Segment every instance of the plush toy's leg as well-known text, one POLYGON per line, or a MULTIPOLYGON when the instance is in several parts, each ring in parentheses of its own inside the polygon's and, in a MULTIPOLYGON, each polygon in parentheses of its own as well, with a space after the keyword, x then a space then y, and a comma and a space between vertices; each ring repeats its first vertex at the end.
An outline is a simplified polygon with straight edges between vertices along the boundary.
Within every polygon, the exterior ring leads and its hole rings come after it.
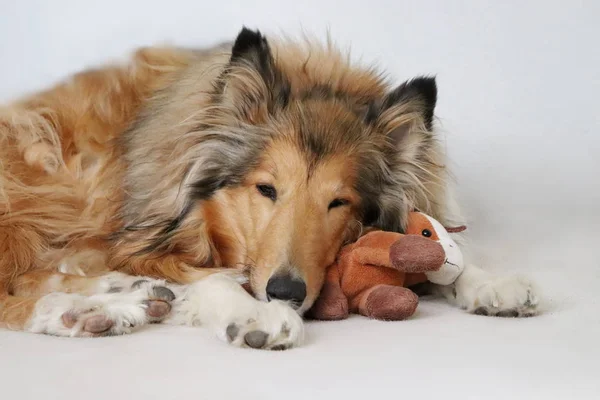
POLYGON ((388 285, 378 285, 361 293, 352 300, 352 305, 356 305, 360 314, 371 318, 383 320, 403 320, 413 315, 418 304, 418 296, 409 289, 403 287, 388 285))
POLYGON ((340 277, 337 265, 333 265, 328 270, 325 282, 321 292, 316 302, 307 314, 307 317, 322 320, 337 320, 346 319, 348 316, 348 301, 342 290, 340 283, 340 277))

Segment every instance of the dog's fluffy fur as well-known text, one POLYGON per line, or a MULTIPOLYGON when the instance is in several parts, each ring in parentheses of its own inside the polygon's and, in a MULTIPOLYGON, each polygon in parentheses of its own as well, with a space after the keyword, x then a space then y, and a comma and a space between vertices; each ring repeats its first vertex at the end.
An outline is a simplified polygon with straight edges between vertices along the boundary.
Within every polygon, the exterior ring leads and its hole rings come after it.
MULTIPOLYGON (((420 76, 393 89, 376 70, 357 68, 330 44, 324 46, 308 41, 268 42, 260 33, 243 29, 234 43, 205 50, 151 48, 138 51, 128 65, 83 72, 51 90, 31 96, 0 111, 0 322, 14 328, 69 335, 123 332, 113 311, 103 313, 112 329, 88 329, 83 322, 89 296, 115 289, 115 280, 127 280, 126 275, 108 272, 112 270, 187 285, 215 272, 233 268, 248 273, 251 290, 259 300, 267 300, 267 285, 271 277, 285 275, 305 283, 305 297, 294 306, 301 313, 307 310, 318 295, 326 268, 344 242, 354 240, 365 225, 402 232, 408 211, 416 208, 444 222, 451 222, 446 195, 447 171, 432 127, 437 91, 434 78, 420 76), (80 293, 58 301, 55 291, 80 293)), ((529 283, 520 279, 496 280, 473 268, 446 295, 467 309, 493 314, 510 312, 519 315, 535 312, 535 300, 529 283), (518 293, 509 299, 481 300, 483 285, 487 296, 503 285, 518 293)), ((141 301, 130 293, 113 293, 95 303, 107 310, 118 301, 135 304, 154 299, 148 287, 141 301)), ((246 314, 231 319, 215 316, 222 336, 233 343, 231 325, 246 314)), ((226 298, 215 301, 214 307, 241 307, 226 298)), ((252 308, 263 307, 226 284, 252 308)), ((144 321, 143 312, 131 312, 129 324, 144 321)), ((274 340, 268 346, 285 348, 295 344, 274 340)), ((297 325, 285 311, 282 326, 297 325)))

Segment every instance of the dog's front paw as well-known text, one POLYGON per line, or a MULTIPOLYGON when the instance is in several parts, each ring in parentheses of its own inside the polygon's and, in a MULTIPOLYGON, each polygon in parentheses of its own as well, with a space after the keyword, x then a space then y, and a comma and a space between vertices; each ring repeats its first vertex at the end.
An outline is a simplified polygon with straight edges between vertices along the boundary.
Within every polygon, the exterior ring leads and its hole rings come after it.
POLYGON ((303 323, 301 318, 293 309, 283 302, 275 301, 264 303, 256 301, 254 310, 248 309, 249 313, 243 313, 232 318, 233 320, 229 322, 219 334, 221 339, 236 346, 272 350, 286 350, 299 345, 303 339, 303 323))
POLYGON ((252 297, 242 287, 237 280, 226 274, 213 274, 190 285, 179 287, 168 286, 174 290, 176 298, 172 303, 173 310, 164 322, 170 324, 196 326, 204 326, 211 330, 219 339, 238 347, 274 350, 284 350, 300 345, 303 339, 303 322, 298 313, 287 304, 276 300, 267 303, 259 301, 252 297))
POLYGON ((88 297, 77 294, 57 292, 49 294, 39 299, 34 312, 25 329, 31 332, 70 337, 89 337, 118 335, 130 333, 134 327, 146 324, 149 319, 147 312, 148 308, 146 294, 140 291, 129 293, 114 293, 94 295, 88 297))
POLYGON ((539 297, 533 284, 526 278, 517 276, 494 278, 475 288, 462 294, 464 297, 462 302, 469 312, 480 315, 496 316, 501 317, 528 317, 536 315, 538 311, 539 297))

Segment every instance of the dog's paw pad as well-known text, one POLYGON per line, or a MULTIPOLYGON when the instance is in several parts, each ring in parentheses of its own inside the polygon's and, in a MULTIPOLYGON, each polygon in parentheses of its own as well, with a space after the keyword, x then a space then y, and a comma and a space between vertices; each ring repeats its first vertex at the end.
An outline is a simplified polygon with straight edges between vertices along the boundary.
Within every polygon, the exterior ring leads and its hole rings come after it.
POLYGON ((271 347, 270 350, 277 351, 281 351, 286 350, 290 348, 289 345, 281 344, 280 345, 276 345, 271 347))
POLYGON ((497 317, 512 318, 519 317, 520 315, 519 311, 515 309, 508 309, 510 310, 505 310, 499 311, 496 315, 497 317))
POLYGON ((236 318, 236 322, 232 322, 228 324, 220 335, 226 341, 236 346, 257 349, 262 349, 285 350, 297 346, 303 340, 303 325, 300 316, 291 308, 283 303, 273 301, 269 303, 255 302, 257 309, 251 310, 253 315, 241 315, 236 318))
MULTIPOLYGON (((61 319, 63 326, 67 329, 71 330, 70 336, 99 336, 118 335, 127 333, 140 322, 143 323, 143 320, 136 321, 135 317, 130 319, 128 315, 119 315, 119 313, 112 310, 100 308, 95 308, 86 310, 70 310, 62 314, 61 319)), ((143 306, 139 305, 139 310, 143 310, 143 306)))
POLYGON ((69 329, 73 329, 77 325, 79 325, 77 329, 95 336, 100 336, 105 333, 106 333, 114 326, 115 322, 104 314, 97 312, 95 308, 87 310, 70 310, 61 315, 61 319, 64 326, 69 329))
POLYGON ((146 306, 146 313, 152 323, 160 322, 166 318, 170 314, 172 307, 171 303, 176 297, 173 291, 167 287, 163 281, 154 281, 146 279, 141 279, 134 282, 131 286, 132 290, 141 292, 146 299, 144 303, 146 306))
POLYGON ((258 330, 248 332, 244 336, 244 341, 249 347, 254 348, 263 348, 267 342, 269 335, 268 333, 258 330))
POLYGON ((85 323, 83 325, 83 330, 90 333, 95 334, 101 334, 110 330, 114 325, 114 321, 110 319, 103 315, 97 315, 86 319, 85 323))
POLYGON ((234 323, 231 323, 227 326, 226 331, 226 336, 229 342, 233 342, 237 337, 239 333, 240 329, 238 325, 234 323))
POLYGON ((147 306, 146 310, 146 314, 150 317, 153 322, 164 319, 168 315, 171 310, 171 305, 165 301, 157 300, 148 300, 143 303, 147 306))
POLYGON ((141 287, 143 285, 149 282, 147 279, 140 279, 138 280, 137 280, 131 284, 131 289, 137 289, 141 287))
POLYGON ((168 302, 175 300, 176 297, 172 290, 164 286, 154 286, 152 292, 152 298, 162 300, 168 302))

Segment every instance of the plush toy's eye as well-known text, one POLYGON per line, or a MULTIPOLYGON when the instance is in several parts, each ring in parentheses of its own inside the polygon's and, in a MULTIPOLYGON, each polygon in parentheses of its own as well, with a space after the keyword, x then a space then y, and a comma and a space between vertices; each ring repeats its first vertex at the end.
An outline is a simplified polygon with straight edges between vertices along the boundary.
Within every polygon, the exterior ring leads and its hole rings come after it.
POLYGON ((432 232, 428 229, 424 229, 421 233, 422 233, 422 236, 426 237, 430 237, 432 236, 432 232))
POLYGON ((343 206, 348 204, 348 201, 344 199, 341 199, 337 198, 339 199, 334 199, 328 206, 328 210, 330 210, 337 207, 343 206))
POLYGON ((256 187, 258 191, 261 195, 270 199, 274 202, 277 198, 277 192, 274 186, 266 184, 257 184, 256 187))

